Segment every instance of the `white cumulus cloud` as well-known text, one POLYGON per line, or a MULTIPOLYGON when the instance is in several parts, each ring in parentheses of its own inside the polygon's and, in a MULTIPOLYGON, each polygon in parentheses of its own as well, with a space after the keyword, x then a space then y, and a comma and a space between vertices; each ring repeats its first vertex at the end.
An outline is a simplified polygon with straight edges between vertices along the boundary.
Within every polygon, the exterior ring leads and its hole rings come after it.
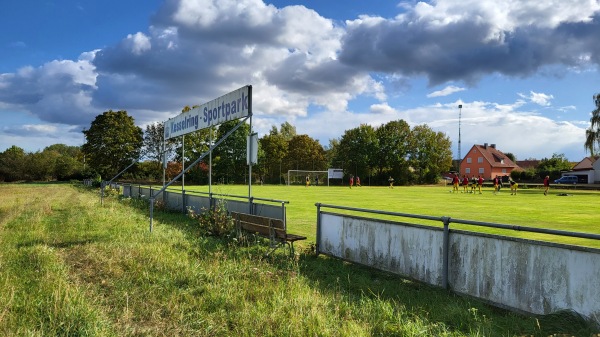
POLYGON ((460 92, 466 90, 465 88, 450 85, 441 90, 437 91, 435 91, 427 95, 428 98, 437 97, 447 96, 457 92, 460 92))

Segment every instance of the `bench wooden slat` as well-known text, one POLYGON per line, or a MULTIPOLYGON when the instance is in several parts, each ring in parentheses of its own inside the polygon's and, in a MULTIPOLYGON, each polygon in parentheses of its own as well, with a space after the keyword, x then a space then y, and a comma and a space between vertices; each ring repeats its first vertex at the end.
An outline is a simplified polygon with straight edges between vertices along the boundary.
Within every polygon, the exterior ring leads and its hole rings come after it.
POLYGON ((287 233, 283 220, 253 215, 245 213, 231 212, 230 214, 233 218, 239 231, 243 230, 247 232, 254 233, 267 238, 271 241, 271 246, 275 248, 284 243, 286 243, 290 246, 290 250, 293 254, 293 242, 301 240, 306 240, 305 236, 287 233))
POLYGON ((235 215, 233 219, 238 219, 241 221, 252 223, 268 227, 272 226, 272 227, 284 229, 284 225, 283 220, 265 217, 243 213, 232 212, 232 215, 235 215))
POLYGON ((240 221, 240 228, 247 231, 252 232, 261 233, 259 234, 269 235, 270 233, 270 228, 267 226, 259 225, 243 221, 240 221))

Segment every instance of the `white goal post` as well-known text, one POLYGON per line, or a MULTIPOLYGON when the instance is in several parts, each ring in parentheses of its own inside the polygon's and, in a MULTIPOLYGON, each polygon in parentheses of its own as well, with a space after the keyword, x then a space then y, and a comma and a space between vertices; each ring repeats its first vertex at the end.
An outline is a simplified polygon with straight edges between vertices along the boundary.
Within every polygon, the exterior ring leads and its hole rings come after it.
POLYGON ((306 178, 309 178, 310 185, 317 184, 317 177, 319 182, 323 184, 327 181, 327 186, 329 186, 329 179, 343 179, 343 170, 330 168, 326 171, 304 170, 288 170, 288 176, 286 182, 288 186, 293 184, 302 185, 306 185, 306 178))
POLYGON ((328 171, 303 170, 288 170, 287 178, 286 182, 288 186, 293 185, 305 185, 307 176, 309 179, 310 185, 313 185, 317 183, 316 177, 318 179, 318 183, 324 184, 326 180, 328 184, 328 171))

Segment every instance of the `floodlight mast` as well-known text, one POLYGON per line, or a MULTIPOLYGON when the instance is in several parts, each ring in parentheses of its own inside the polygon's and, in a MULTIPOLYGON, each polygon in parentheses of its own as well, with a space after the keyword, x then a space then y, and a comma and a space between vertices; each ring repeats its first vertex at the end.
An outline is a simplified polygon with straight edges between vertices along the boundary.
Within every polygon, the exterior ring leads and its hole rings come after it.
POLYGON ((462 104, 460 104, 458 105, 459 111, 459 120, 458 139, 458 154, 459 158, 458 173, 459 177, 461 174, 461 166, 462 162, 461 149, 461 120, 462 104))

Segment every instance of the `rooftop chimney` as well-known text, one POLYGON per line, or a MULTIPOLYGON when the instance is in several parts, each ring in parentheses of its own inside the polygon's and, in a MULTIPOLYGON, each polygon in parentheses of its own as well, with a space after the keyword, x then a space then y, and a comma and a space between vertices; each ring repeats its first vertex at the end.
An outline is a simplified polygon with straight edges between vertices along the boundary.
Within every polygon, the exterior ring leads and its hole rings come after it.
POLYGON ((484 143, 483 147, 485 148, 483 149, 487 149, 488 143, 484 143))
POLYGON ((490 147, 496 149, 496 144, 490 144, 490 147))

